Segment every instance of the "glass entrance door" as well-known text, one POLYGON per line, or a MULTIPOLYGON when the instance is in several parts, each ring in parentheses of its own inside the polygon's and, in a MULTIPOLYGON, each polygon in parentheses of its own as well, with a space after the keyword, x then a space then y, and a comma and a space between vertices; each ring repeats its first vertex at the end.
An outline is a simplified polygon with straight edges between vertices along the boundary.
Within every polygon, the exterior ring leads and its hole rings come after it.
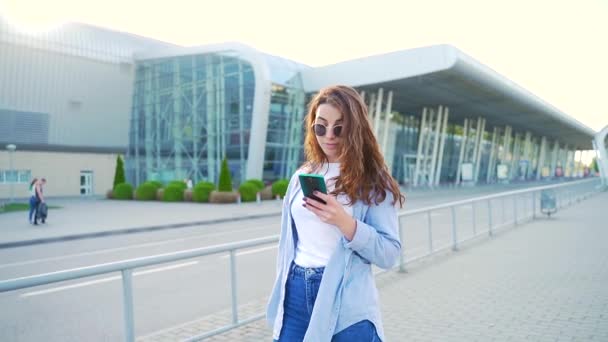
POLYGON ((91 171, 81 171, 80 174, 80 193, 82 196, 86 196, 94 194, 93 193, 93 172, 91 171))

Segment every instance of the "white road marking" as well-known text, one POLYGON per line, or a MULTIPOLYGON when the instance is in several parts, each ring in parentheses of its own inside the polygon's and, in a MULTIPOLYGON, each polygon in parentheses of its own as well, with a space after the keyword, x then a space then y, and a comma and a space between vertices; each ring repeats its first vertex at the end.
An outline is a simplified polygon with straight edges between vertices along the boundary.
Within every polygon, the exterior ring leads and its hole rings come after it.
MULTIPOLYGON (((89 286, 97 284, 109 282, 122 279, 122 276, 111 276, 113 277, 108 277, 69 285, 51 288, 43 290, 25 293, 19 296, 23 298, 57 292, 77 288, 89 286)), ((174 265, 161 267, 132 273, 134 276, 138 276, 171 270, 194 265, 200 263, 197 261, 188 262, 174 265)))
MULTIPOLYGON (((272 246, 259 248, 247 251, 242 252, 238 252, 237 251, 236 256, 240 256, 245 255, 252 254, 260 252, 267 250, 273 249, 278 247, 278 245, 274 245, 272 246)), ((230 257, 229 255, 224 255, 220 258, 225 259, 226 259, 230 257)))
POLYGON ((253 231, 266 229, 275 225, 274 223, 270 225, 248 229, 242 229, 237 231, 227 232, 220 232, 188 237, 141 244, 121 247, 105 249, 94 251, 48 258, 31 260, 0 265, 0 269, 5 268, 22 266, 45 262, 57 261, 80 257, 104 254, 133 249, 157 246, 179 242, 190 241, 197 239, 240 233, 244 231, 253 231))

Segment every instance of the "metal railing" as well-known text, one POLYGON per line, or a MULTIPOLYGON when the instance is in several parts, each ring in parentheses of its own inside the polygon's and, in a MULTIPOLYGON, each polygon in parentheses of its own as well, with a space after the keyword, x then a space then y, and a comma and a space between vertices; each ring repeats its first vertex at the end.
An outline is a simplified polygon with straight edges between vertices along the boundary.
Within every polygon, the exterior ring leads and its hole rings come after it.
MULTIPOLYGON (((559 184, 506 192, 417 209, 399 212, 399 228, 402 245, 402 252, 398 266, 400 271, 406 271, 406 264, 448 248, 456 251, 462 243, 486 234, 492 236, 496 230, 510 224, 518 224, 528 219, 534 219, 538 213, 537 202, 539 192, 551 189, 557 191, 558 207, 563 207, 588 197, 598 191, 599 179, 590 179, 559 184), (407 253, 406 243, 408 236, 404 230, 404 218, 417 216, 415 215, 427 215, 428 250, 425 254, 406 259, 407 253), (437 248, 434 243, 432 212, 449 209, 451 216, 451 244, 437 248), (457 208, 472 205, 473 236, 465 238, 458 239, 457 208), (477 232, 477 216, 480 212, 476 204, 486 202, 488 217, 488 231, 477 232), (513 221, 505 222, 505 201, 508 197, 513 199, 513 221), (503 221, 499 224, 495 222, 493 201, 501 200, 503 221), (523 205, 518 205, 518 200, 528 197, 532 199, 522 201, 523 205), (529 203, 531 210, 525 211, 529 203)), ((236 259, 236 250, 277 243, 280 238, 276 235, 246 241, 219 245, 145 257, 37 275, 0 281, 0 293, 116 272, 120 272, 122 277, 125 340, 130 342, 135 341, 132 278, 134 269, 216 254, 228 253, 230 257, 231 299, 232 322, 228 325, 190 338, 186 341, 195 341, 219 334, 265 317, 263 313, 239 321, 238 311, 236 259)))
POLYGON ((461 244, 486 235, 492 237, 497 230, 507 226, 520 224, 526 221, 535 219, 540 213, 538 204, 541 191, 552 190, 556 192, 557 204, 557 210, 589 197, 594 193, 600 191, 600 182, 598 178, 589 179, 512 191, 466 199, 418 209, 406 211, 399 213, 399 225, 402 248, 399 264, 399 271, 406 271, 406 264, 450 248, 456 252, 461 244), (426 219, 428 250, 424 253, 407 259, 408 249, 406 245, 408 235, 405 229, 408 217, 413 217, 418 215, 426 215, 426 219), (432 213, 441 210, 449 210, 451 218, 450 227, 450 237, 451 243, 438 248, 435 247, 433 234, 432 213), (457 221, 457 208, 467 207, 471 209, 471 221, 472 235, 465 238, 459 238, 459 231, 457 221), (480 209, 480 204, 485 204, 485 208, 487 223, 487 230, 478 231, 480 209), (512 199, 512 219, 507 221, 508 215, 506 211, 506 203, 512 199), (502 220, 498 223, 496 209, 500 210, 502 220), (498 207, 496 201, 500 202, 498 207))

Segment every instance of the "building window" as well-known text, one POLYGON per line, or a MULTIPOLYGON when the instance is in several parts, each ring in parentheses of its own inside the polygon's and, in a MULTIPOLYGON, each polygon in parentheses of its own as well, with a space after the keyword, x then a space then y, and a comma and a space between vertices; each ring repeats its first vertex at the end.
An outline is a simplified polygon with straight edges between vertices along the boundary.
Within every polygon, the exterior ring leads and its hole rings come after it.
POLYGON ((31 178, 31 170, 0 170, 0 184, 26 184, 30 182, 31 178))

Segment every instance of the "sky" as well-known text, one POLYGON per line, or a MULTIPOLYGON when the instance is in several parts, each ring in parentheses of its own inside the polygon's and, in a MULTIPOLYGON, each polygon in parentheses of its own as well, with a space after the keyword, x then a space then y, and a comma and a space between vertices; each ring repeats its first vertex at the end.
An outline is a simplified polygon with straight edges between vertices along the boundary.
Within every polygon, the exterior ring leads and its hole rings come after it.
POLYGON ((372 55, 436 44, 450 44, 523 87, 542 99, 596 131, 608 125, 608 109, 604 100, 608 95, 608 0, 591 0, 479 1, 473 0, 441 1, 437 0, 399 1, 378 0, 370 1, 314 0, 298 1, 280 0, 237 1, 177 0, 168 1, 138 0, 0 0, 0 13, 22 28, 30 30, 44 30, 67 21, 80 22, 152 38, 185 46, 192 46, 233 41, 244 43, 264 52, 287 58, 312 66, 320 66, 372 55))

